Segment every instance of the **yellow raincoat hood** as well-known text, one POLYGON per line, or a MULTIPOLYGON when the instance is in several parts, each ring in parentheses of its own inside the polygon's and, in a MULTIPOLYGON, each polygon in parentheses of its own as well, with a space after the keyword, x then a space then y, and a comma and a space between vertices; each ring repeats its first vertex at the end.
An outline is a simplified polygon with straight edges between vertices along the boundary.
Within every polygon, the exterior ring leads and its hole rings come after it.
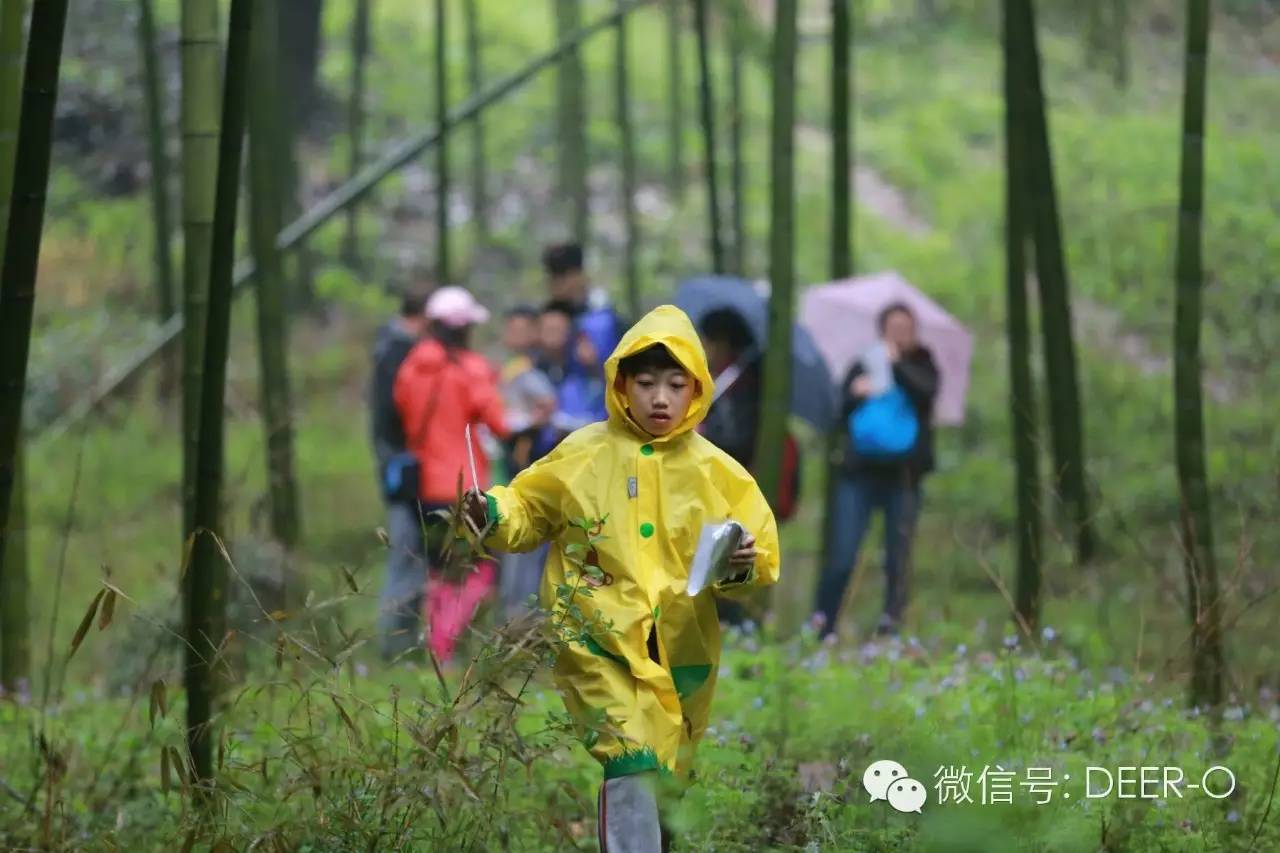
POLYGON ((671 305, 663 305, 649 312, 625 334, 605 364, 607 393, 606 402, 611 422, 629 427, 645 438, 650 438, 637 426, 628 413, 627 398, 618 374, 619 364, 623 359, 637 354, 655 345, 663 345, 699 385, 684 420, 666 435, 650 439, 656 442, 667 441, 696 428, 707 415, 714 389, 714 383, 700 338, 688 316, 680 309, 671 305))
POLYGON ((709 407, 714 387, 700 341, 689 318, 676 307, 662 306, 647 314, 624 337, 606 363, 609 420, 582 428, 565 438, 555 450, 519 474, 508 487, 496 487, 489 492, 491 517, 497 524, 489 544, 501 551, 525 552, 551 542, 540 592, 560 636, 574 638, 559 650, 555 677, 567 706, 582 727, 585 741, 608 777, 661 769, 688 770, 693 748, 707 726, 720 655, 720 631, 713 592, 687 595, 688 572, 704 525, 733 519, 756 537, 758 554, 753 570, 737 588, 775 583, 781 565, 776 522, 755 481, 742 466, 695 431, 709 407), (663 344, 701 386, 683 420, 665 437, 648 436, 628 415, 624 390, 617 384, 619 361, 656 344, 663 344), (595 613, 608 627, 593 627, 595 613))

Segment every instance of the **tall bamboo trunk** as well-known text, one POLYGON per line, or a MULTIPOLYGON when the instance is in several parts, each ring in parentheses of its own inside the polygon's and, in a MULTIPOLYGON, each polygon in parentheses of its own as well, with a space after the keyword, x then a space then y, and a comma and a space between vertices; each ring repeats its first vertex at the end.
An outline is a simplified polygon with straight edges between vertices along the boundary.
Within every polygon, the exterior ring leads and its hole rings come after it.
POLYGON ((699 72, 699 100, 704 153, 704 179, 707 190, 709 250, 712 269, 716 274, 723 274, 725 269, 720 220, 714 93, 710 59, 708 0, 693 0, 698 50, 699 72))
MULTIPOLYGON (((282 177, 286 219, 292 220, 301 215, 305 205, 305 132, 315 106, 317 85, 316 81, 322 45, 323 0, 292 0, 281 6, 280 44, 281 80, 283 91, 282 113, 286 120, 277 157, 282 177)), ((313 256, 307 241, 299 241, 298 245, 285 256, 284 264, 290 305, 296 308, 312 308, 315 304, 313 256)))
MULTIPOLYGON (((829 273, 832 280, 846 279, 853 274, 852 222, 854 185, 853 156, 852 44, 853 34, 850 5, 853 0, 831 0, 831 103, 830 112, 832 148, 831 179, 833 186, 829 273)), ((826 485, 824 505, 823 551, 824 565, 834 549, 835 520, 833 516, 836 487, 840 476, 838 457, 847 425, 837 420, 826 437, 826 485)))
MULTIPOLYGON (((586 86, 581 51, 576 48, 566 53, 558 68, 559 178, 562 202, 566 207, 574 239, 584 245, 589 241, 588 142, 586 132, 586 86)), ((581 26, 581 0, 554 0, 558 38, 563 39, 581 26)))
POLYGON ((1016 575, 1015 606, 1020 625, 1031 631, 1038 623, 1041 599, 1041 504, 1037 428, 1037 412, 1033 387, 1031 339, 1028 304, 1026 247, 1030 232, 1027 207, 1029 193, 1026 163, 1027 45, 1019 39, 1012 8, 1019 0, 1002 0, 1005 118, 1006 329, 1008 342, 1010 424, 1014 463, 1016 531, 1016 575))
MULTIPOLYGON (((483 241, 489 237, 490 231, 488 204, 488 185, 484 117, 477 115, 471 122, 472 139, 471 148, 471 206, 478 236, 483 241)), ((477 0, 466 0, 463 4, 467 62, 469 97, 477 97, 483 90, 483 41, 480 34, 480 25, 477 0)))
POLYGON ((831 73, 832 202, 830 274, 834 281, 852 276, 852 219, 853 187, 851 79, 853 71, 851 62, 852 32, 849 0, 832 0, 831 73))
MULTIPOLYGON (((52 149, 52 136, 68 0, 43 0, 33 6, 22 81, 20 123, 13 159, 13 179, 4 240, 3 262, 0 268, 0 579, 7 576, 12 503, 17 481, 17 460, 22 429, 22 415, 44 213, 52 149)), ((20 585, 23 579, 15 572, 7 581, 20 585)), ((20 624, 12 626, 15 632, 24 629, 20 624)))
POLYGON ((743 54, 746 50, 744 8, 737 2, 729 4, 729 37, 726 41, 730 96, 729 114, 731 207, 730 222, 732 243, 729 254, 729 264, 734 275, 745 276, 747 272, 747 244, 745 218, 746 192, 744 158, 745 136, 745 119, 743 107, 743 54))
POLYGON ((1220 592, 1213 546, 1213 533, 1205 445, 1200 344, 1203 282, 1202 237, 1204 206, 1204 145, 1210 14, 1208 0, 1188 0, 1176 270, 1176 304, 1174 342, 1175 443, 1180 505, 1180 536, 1189 595, 1192 657, 1191 703, 1215 706, 1222 704, 1224 662, 1220 592))
POLYGON ((797 42, 797 0, 777 0, 772 68, 771 126, 769 278, 772 286, 769 308, 768 342, 763 365, 763 392, 756 458, 758 462, 756 476, 765 495, 771 502, 777 499, 781 477, 781 456, 778 451, 784 444, 790 407, 791 361, 795 267, 794 250, 794 175, 795 73, 797 42))
POLYGON ((621 162, 621 199, 625 232, 624 269, 628 308, 633 319, 641 316, 640 276, 638 262, 640 236, 635 200, 637 178, 630 104, 628 33, 627 18, 623 16, 618 19, 615 43, 615 98, 621 162))
POLYGON ((684 193, 684 117, 684 86, 682 38, 682 14, 683 0, 666 0, 667 47, 668 143, 668 188, 674 198, 682 200, 684 193))
POLYGON ((437 250, 437 282, 442 284, 450 281, 449 200, 450 184, 448 150, 449 130, 446 126, 448 113, 447 32, 446 0, 435 0, 435 76, 437 125, 443 130, 436 150, 437 250))
POLYGON ((1122 90, 1128 89, 1130 74, 1129 35, 1130 12, 1128 0, 1112 0, 1112 7, 1113 25, 1112 29, 1113 51, 1113 79, 1116 86, 1122 90))
POLYGON ((212 226, 202 392, 199 406, 194 524, 195 533, 190 565, 184 579, 187 620, 185 626, 185 685, 187 696, 187 744, 196 779, 207 785, 214 776, 212 743, 216 742, 213 715, 220 678, 218 662, 225 633, 226 567, 214 536, 224 535, 220 511, 223 469, 225 383, 230 331, 232 287, 242 148, 245 126, 254 0, 231 0, 227 46, 226 75, 215 166, 215 209, 212 226))
MULTIPOLYGON (((0 688, 11 693, 20 690, 29 673, 29 610, 25 451, 20 437, 14 460, 15 471, 7 533, 6 552, 0 560, 0 688)), ((22 73, 25 13, 26 0, 0 0, 0 261, 3 257, 8 224, 10 199, 14 183, 14 171, 22 92, 22 73)))
POLYGON ((1077 559, 1082 563, 1091 560, 1095 551, 1094 528, 1085 478, 1085 450, 1068 281, 1057 200, 1032 0, 1019 0, 1014 9, 1027 54, 1027 147, 1033 233, 1035 240, 1035 259, 1041 306, 1041 324, 1049 400, 1051 445, 1054 459, 1055 483, 1071 521, 1077 559))
POLYGON ((172 223, 169 194, 169 179, 170 169, 166 141, 164 106, 163 74, 151 0, 138 0, 138 32, 147 119, 150 183, 154 236, 154 258, 157 318, 162 325, 175 313, 174 278, 171 241, 172 223))
MULTIPOLYGON (((348 177, 353 177, 358 174, 364 163, 365 95, 366 66, 369 52, 370 36, 370 0, 356 0, 352 30, 351 55, 351 82, 348 106, 348 140, 349 144, 348 177)), ((359 225, 359 206, 354 204, 348 207, 343 252, 346 263, 353 268, 360 265, 359 225)), ((281 143, 277 142, 274 147, 278 150, 281 143)))
POLYGON ((273 538, 289 550, 299 543, 300 519, 294 457, 290 386, 288 372, 288 335, 282 260, 275 241, 282 227, 283 202, 274 159, 282 130, 279 110, 280 70, 274 45, 278 42, 279 0, 254 0, 251 74, 255 81, 249 107, 250 137, 249 168, 250 192, 250 237, 256 272, 257 317, 259 353, 261 411, 266 440, 271 528, 273 538))
POLYGON ((183 375, 183 540, 193 531, 196 478, 195 465, 201 390, 203 384, 205 315, 207 307, 219 120, 219 80, 221 64, 217 0, 182 0, 181 11, 182 94, 181 103, 183 223, 183 297, 184 331, 182 353, 183 375))
POLYGON ((28 527, 29 523, 26 495, 27 482, 25 440, 20 438, 14 464, 15 476, 3 558, 0 562, 0 690, 11 694, 20 693, 27 684, 30 673, 30 600, 28 527))

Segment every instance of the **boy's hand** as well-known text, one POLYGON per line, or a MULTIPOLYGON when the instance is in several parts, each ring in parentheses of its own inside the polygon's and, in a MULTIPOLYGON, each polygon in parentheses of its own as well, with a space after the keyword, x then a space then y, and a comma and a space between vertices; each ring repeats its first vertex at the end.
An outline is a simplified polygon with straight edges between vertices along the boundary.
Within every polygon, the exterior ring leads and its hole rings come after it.
POLYGON ((738 550, 734 552, 730 559, 730 564, 736 567, 745 569, 749 569, 753 566, 757 556, 756 543, 755 537, 749 533, 745 533, 742 541, 738 550))
POLYGON ((852 395, 856 398, 865 398, 872 396, 873 386, 870 377, 865 375, 860 375, 852 381, 850 388, 852 395))
POLYGON ((464 522, 475 537, 481 536, 488 524, 488 499, 484 493, 474 489, 464 494, 461 505, 461 510, 464 522))

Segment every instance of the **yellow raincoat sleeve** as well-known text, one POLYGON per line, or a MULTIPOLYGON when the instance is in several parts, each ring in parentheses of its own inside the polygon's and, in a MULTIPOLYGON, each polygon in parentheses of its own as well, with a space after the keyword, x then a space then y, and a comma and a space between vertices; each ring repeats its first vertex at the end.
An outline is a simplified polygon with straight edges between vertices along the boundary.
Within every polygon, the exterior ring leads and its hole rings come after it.
POLYGON ((520 553, 532 551, 557 534, 564 525, 561 507, 567 477, 577 455, 565 452, 572 439, 568 439, 551 453, 517 475, 508 486, 495 486, 488 490, 490 518, 498 521, 486 544, 498 550, 520 553))
POLYGON ((727 456, 716 463, 715 483, 730 506, 729 517, 743 525, 744 529, 756 538, 757 556, 753 571, 745 583, 725 586, 721 591, 727 593, 749 586, 767 586, 776 583, 779 577, 781 559, 777 524, 773 513, 758 485, 747 471, 727 456))

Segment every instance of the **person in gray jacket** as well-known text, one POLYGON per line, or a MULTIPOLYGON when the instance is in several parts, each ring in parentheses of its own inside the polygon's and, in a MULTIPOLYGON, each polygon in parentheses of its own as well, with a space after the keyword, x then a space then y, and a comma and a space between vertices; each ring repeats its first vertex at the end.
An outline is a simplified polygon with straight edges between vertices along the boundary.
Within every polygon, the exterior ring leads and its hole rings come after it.
POLYGON ((370 387, 371 436, 376 463, 378 488, 387 506, 387 532, 389 543, 386 579, 380 600, 379 629, 381 651, 384 658, 390 658, 416 646, 425 568, 416 552, 420 522, 416 503, 391 500, 386 495, 383 485, 388 464, 394 456, 407 450, 405 436, 393 396, 395 380, 401 364, 426 333, 425 296, 417 291, 403 294, 399 314, 379 328, 373 351, 373 369, 370 387))

